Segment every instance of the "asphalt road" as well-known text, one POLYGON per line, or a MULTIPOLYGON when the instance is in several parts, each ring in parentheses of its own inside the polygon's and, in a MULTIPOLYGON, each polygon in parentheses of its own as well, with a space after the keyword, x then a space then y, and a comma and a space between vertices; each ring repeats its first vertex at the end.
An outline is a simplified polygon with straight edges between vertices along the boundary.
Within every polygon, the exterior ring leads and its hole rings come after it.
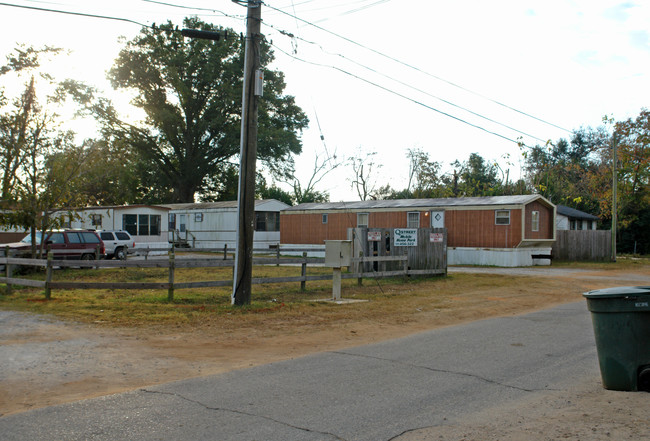
POLYGON ((412 430, 458 422, 475 412, 553 390, 563 390, 586 377, 599 378, 596 351, 589 314, 583 301, 525 315, 491 319, 426 332, 405 338, 334 352, 328 352, 208 377, 181 381, 115 395, 29 411, 0 418, 0 440, 234 440, 299 441, 320 440, 393 440, 412 430))

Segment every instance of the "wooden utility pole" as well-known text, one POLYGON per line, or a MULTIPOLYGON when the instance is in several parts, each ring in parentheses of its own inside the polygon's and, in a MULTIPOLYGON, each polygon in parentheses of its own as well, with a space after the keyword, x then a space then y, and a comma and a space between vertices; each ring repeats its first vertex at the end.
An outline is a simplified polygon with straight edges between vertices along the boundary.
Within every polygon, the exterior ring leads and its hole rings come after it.
POLYGON ((612 199, 612 215, 611 238, 611 242, 612 254, 611 259, 614 263, 616 260, 616 252, 617 254, 616 245, 617 217, 617 136, 615 132, 612 138, 613 162, 612 166, 613 168, 612 199))
POLYGON ((240 154, 240 171, 238 193, 238 209, 237 246, 235 256, 232 301, 232 305, 245 305, 251 303, 253 242, 255 215, 255 187, 257 144, 258 98, 261 93, 260 54, 261 0, 248 0, 247 9, 247 31, 246 36, 243 87, 242 114, 240 154))

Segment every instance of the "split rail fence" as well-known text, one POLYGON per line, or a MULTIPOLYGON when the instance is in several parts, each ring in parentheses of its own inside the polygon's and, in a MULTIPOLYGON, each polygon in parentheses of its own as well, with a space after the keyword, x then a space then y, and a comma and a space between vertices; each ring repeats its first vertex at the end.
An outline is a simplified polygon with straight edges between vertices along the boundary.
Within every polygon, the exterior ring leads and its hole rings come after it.
MULTIPOLYGON (((6 251, 1 250, 0 267, 4 266, 5 276, 0 278, 0 283, 6 283, 8 293, 12 292, 12 285, 44 288, 45 299, 50 299, 52 290, 62 289, 131 289, 168 290, 168 300, 173 301, 175 290, 198 288, 232 286, 232 278, 228 280, 179 282, 175 281, 176 270, 182 268, 201 268, 232 267, 234 272, 234 261, 225 248, 222 257, 197 257, 195 253, 222 252, 214 249, 183 249, 182 254, 189 253, 189 257, 177 256, 175 250, 165 249, 133 250, 139 252, 147 252, 144 259, 110 260, 54 260, 52 254, 48 254, 47 259, 20 258, 7 256, 6 251), (96 268, 169 268, 168 282, 87 282, 53 281, 53 271, 56 267, 96 268), (13 276, 13 269, 17 266, 45 267, 45 280, 28 279, 13 276), (168 256, 160 255, 151 255, 152 252, 168 252, 168 256)), ((307 265, 323 267, 324 258, 307 257, 307 252, 303 249, 294 249, 282 248, 283 252, 302 252, 302 257, 291 257, 281 256, 279 248, 273 257, 254 257, 252 265, 301 265, 301 276, 253 278, 252 284, 263 284, 300 282, 301 290, 305 290, 307 281, 333 280, 332 274, 307 275, 307 265)), ((353 259, 353 263, 397 261, 403 263, 402 269, 391 271, 353 272, 341 274, 344 279, 357 279, 360 286, 363 278, 403 277, 446 274, 445 270, 434 269, 430 270, 409 270, 407 254, 398 256, 362 257, 353 259)), ((255 252, 268 252, 268 249, 259 250, 255 252)), ((354 268, 364 265, 353 265, 350 270, 354 268)))

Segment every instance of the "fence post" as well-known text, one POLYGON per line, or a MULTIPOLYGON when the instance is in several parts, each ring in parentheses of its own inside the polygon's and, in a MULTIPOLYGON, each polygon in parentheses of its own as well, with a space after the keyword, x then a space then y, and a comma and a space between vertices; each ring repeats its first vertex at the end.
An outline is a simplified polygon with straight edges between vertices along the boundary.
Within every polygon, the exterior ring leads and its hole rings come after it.
MULTIPOLYGON (((98 244, 95 249, 95 260, 98 261, 100 257, 100 245, 98 244)), ((93 267, 96 269, 99 267, 93 267)))
POLYGON ((280 262, 280 248, 279 244, 277 244, 276 253, 276 257, 277 261, 276 266, 279 266, 280 262))
POLYGON ((408 279, 408 251, 405 251, 404 255, 407 257, 407 259, 404 260, 404 281, 406 281, 408 279))
MULTIPOLYGON (((5 266, 6 276, 7 279, 9 279, 12 277, 12 268, 8 261, 5 266)), ((6 284, 6 294, 9 295, 12 293, 12 286, 9 280, 8 280, 6 284)), ((5 258, 9 259, 10 255, 10 248, 7 246, 5 249, 5 258)))
POLYGON ((227 260, 227 252, 228 246, 226 242, 224 245, 224 255, 223 260, 227 260))
MULTIPOLYGON (((360 274, 362 269, 364 266, 362 261, 355 263, 356 270, 358 274, 360 274)), ((358 286, 362 286, 363 279, 361 278, 363 277, 358 277, 357 280, 357 284, 358 286)), ((363 256, 363 251, 359 251, 359 257, 362 258, 363 256)))
POLYGON ((334 267, 333 269, 332 288, 332 300, 341 300, 341 269, 339 266, 338 268, 334 267))
POLYGON ((169 280, 168 297, 168 301, 173 301, 174 295, 174 279, 175 273, 174 275, 175 265, 175 254, 173 248, 169 256, 169 280))
POLYGON ((46 269, 45 292, 45 296, 46 300, 51 300, 51 291, 52 271, 52 267, 53 253, 48 251, 47 258, 46 269))
MULTIPOLYGON (((301 269, 301 276, 304 277, 306 276, 307 263, 306 260, 302 262, 301 269)), ((303 280, 301 280, 301 290, 303 293, 306 289, 306 282, 303 278, 303 280)), ((307 252, 302 252, 303 259, 307 259, 307 252)))

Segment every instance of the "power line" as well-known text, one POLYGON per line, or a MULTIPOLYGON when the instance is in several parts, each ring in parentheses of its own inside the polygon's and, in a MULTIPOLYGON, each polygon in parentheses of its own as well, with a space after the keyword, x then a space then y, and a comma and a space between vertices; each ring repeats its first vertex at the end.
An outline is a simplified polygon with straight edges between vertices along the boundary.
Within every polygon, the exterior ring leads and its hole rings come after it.
POLYGON ((549 125, 567 132, 571 133, 573 132, 555 124, 534 116, 481 94, 473 91, 450 81, 425 71, 417 67, 357 42, 351 39, 324 28, 320 26, 281 10, 264 3, 269 8, 279 12, 336 37, 397 63, 445 83, 492 102, 498 105, 543 123, 549 125))
POLYGON ((143 27, 149 27, 149 25, 144 24, 131 19, 99 15, 84 13, 60 10, 30 6, 5 3, 0 3, 0 6, 5 6, 39 11, 56 13, 93 18, 121 21, 136 24, 143 27))
POLYGON ((323 64, 302 59, 294 55, 288 53, 279 47, 271 43, 271 45, 286 55, 298 61, 317 66, 333 69, 385 91, 392 94, 450 118, 485 132, 516 144, 526 146, 523 142, 512 139, 504 135, 494 132, 483 127, 464 120, 441 110, 398 92, 349 72, 336 66, 323 64))
MULTIPOLYGON (((0 6, 5 6, 26 9, 54 13, 100 19, 119 21, 135 24, 145 28, 150 28, 156 31, 160 31, 160 28, 152 24, 151 25, 142 23, 131 19, 93 14, 69 11, 47 8, 43 8, 31 6, 11 4, 0 2, 0 6)), ((165 29, 165 32, 178 32, 182 34, 193 31, 198 32, 205 32, 186 29, 182 30, 176 29, 165 29)), ((232 18, 240 18, 238 17, 229 15, 222 13, 225 16, 232 18)), ((152 3, 157 3, 164 4, 163 2, 159 2, 147 0, 141 0, 144 1, 149 1, 152 3)), ((214 10, 210 9, 210 11, 221 12, 214 10)), ((216 33, 213 37, 217 39, 216 33)), ((223 38, 227 38, 225 34, 223 38)), ((171 6, 175 6, 170 4, 169 4, 171 6)))
POLYGON ((389 0, 378 0, 373 3, 362 6, 359 7, 354 9, 343 12, 334 16, 322 19, 317 21, 316 23, 320 23, 331 19, 337 17, 348 15, 362 11, 374 6, 391 1, 389 0))
POLYGON ((480 118, 508 129, 536 140, 540 142, 544 143, 548 140, 543 139, 500 122, 440 97, 418 88, 401 80, 397 79, 375 69, 360 63, 345 56, 339 53, 332 53, 324 49, 320 44, 297 37, 285 31, 280 30, 269 24, 262 23, 272 28, 283 35, 298 39, 307 43, 318 46, 323 52, 340 57, 369 71, 423 94, 433 98, 453 107, 460 109, 480 118))
POLYGON ((192 10, 201 11, 206 11, 218 13, 225 17, 233 18, 243 20, 245 20, 245 16, 240 16, 228 14, 220 10, 212 8, 196 7, 192 6, 180 5, 172 3, 165 2, 152 0, 140 0, 141 2, 156 4, 176 8, 192 10))

